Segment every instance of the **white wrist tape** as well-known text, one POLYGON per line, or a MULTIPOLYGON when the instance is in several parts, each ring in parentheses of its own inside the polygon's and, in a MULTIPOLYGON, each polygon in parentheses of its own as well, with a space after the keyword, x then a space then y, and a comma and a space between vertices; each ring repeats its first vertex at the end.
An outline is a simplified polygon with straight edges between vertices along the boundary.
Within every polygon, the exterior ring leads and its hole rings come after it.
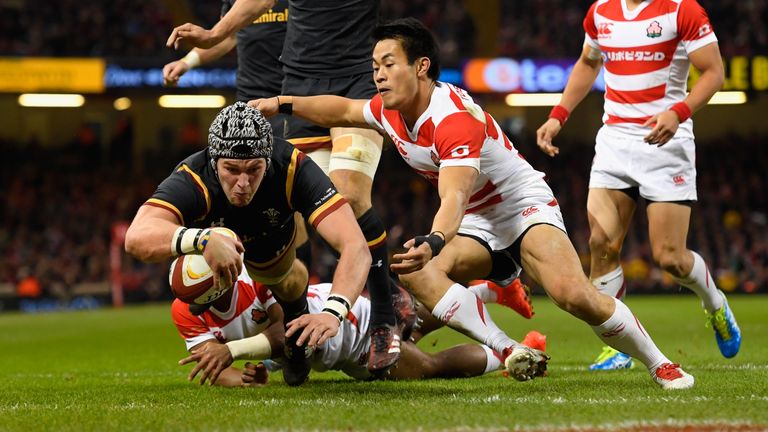
POLYGON ((261 360, 270 358, 272 353, 270 342, 264 334, 258 334, 258 335, 244 339, 231 341, 226 343, 234 360, 261 360))
POLYGON ((326 301, 323 308, 322 312, 329 314, 337 318, 341 322, 346 318, 350 308, 350 304, 349 300, 345 297, 341 295, 337 294, 331 294, 326 301))
POLYGON ((171 250, 174 256, 185 254, 203 252, 204 249, 210 236, 211 229, 191 229, 181 226, 175 232, 171 240, 171 250))
POLYGON ((200 66, 201 60, 199 53, 193 48, 184 58, 180 59, 188 65, 190 69, 200 66))

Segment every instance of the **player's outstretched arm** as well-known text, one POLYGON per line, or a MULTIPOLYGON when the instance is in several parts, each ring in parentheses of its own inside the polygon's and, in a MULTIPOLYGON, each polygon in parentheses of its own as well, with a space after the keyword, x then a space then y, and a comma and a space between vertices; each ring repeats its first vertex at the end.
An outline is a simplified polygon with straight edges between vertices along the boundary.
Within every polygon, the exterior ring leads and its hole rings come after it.
POLYGON ((548 118, 537 131, 537 145, 546 155, 553 156, 559 154, 559 148, 553 145, 552 141, 558 134, 570 114, 589 92, 598 76, 602 65, 602 60, 600 56, 600 51, 592 47, 588 44, 584 44, 582 52, 571 72, 560 102, 551 112, 548 118))
POLYGON ((236 35, 233 34, 218 44, 208 49, 198 48, 194 48, 183 58, 166 64, 163 69, 163 86, 172 87, 177 85, 180 78, 187 72, 195 67, 215 61, 222 57, 236 46, 237 42, 236 35))
POLYGON ((140 260, 147 262, 156 262, 173 257, 171 248, 171 240, 175 232, 180 226, 174 214, 167 210, 153 206, 143 205, 138 211, 127 231, 125 241, 125 251, 140 260))
POLYGON ((188 381, 193 381, 198 374, 200 375, 200 384, 220 385, 227 387, 234 387, 247 386, 266 383, 266 378, 256 370, 247 373, 231 366, 235 360, 261 360, 271 358, 274 353, 282 353, 283 343, 283 314, 281 306, 275 302, 267 311, 270 324, 263 332, 254 336, 238 340, 230 341, 225 344, 220 343, 213 339, 206 341, 190 349, 191 355, 179 360, 180 365, 196 363, 188 377, 188 381))
POLYGON ((326 127, 353 127, 370 128, 364 117, 364 108, 367 100, 352 99, 331 95, 310 96, 306 97, 283 95, 271 98, 251 100, 249 105, 258 109, 266 116, 272 116, 280 112, 286 113, 303 118, 318 125, 326 127))
POLYGON ((456 236, 477 176, 478 172, 474 167, 462 166, 452 166, 441 168, 438 181, 438 190, 441 201, 440 206, 433 220, 432 230, 429 235, 421 236, 408 240, 403 246, 409 250, 402 254, 394 254, 393 260, 398 261, 390 266, 391 270, 399 274, 408 274, 422 269, 432 258, 438 254, 444 245, 456 236))
POLYGON ((332 281, 333 287, 321 313, 303 315, 287 324, 286 338, 297 332, 302 332, 296 342, 300 346, 306 344, 311 347, 319 346, 338 333, 339 326, 346 317, 349 310, 359 296, 365 283, 372 261, 369 249, 349 204, 345 203, 322 220, 316 227, 317 233, 340 254, 339 260, 332 281))
POLYGON ((204 48, 211 48, 237 32, 255 20, 274 6, 276 0, 238 0, 211 30, 189 23, 182 24, 174 29, 168 39, 166 45, 178 49, 181 42, 185 41, 195 47, 204 48))

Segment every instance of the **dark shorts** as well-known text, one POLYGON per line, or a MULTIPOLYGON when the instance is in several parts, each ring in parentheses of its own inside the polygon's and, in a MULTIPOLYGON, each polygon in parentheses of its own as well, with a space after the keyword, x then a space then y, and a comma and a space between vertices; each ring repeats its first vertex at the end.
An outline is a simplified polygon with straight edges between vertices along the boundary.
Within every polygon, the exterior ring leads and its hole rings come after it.
MULTIPOLYGON (((331 78, 309 78, 291 74, 285 74, 283 81, 282 94, 299 96, 332 95, 342 96, 354 99, 371 99, 376 93, 376 88, 372 78, 372 73, 366 73, 347 77, 331 78)), ((331 148, 331 142, 329 130, 318 126, 299 118, 291 117, 285 123, 285 137, 295 146, 305 152, 321 148, 331 148)))
POLYGON ((347 77, 329 78, 311 78, 303 77, 291 74, 286 74, 283 79, 282 94, 289 95, 303 96, 326 95, 334 95, 341 96, 353 99, 371 99, 376 93, 376 87, 373 81, 373 71, 347 77))

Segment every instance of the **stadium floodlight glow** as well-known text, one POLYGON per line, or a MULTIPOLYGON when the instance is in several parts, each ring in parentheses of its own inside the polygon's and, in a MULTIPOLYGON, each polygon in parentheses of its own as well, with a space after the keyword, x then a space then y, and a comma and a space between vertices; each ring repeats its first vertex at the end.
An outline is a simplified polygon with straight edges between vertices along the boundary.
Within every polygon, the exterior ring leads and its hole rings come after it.
POLYGON ((158 100, 159 105, 164 108, 221 108, 226 104, 226 100, 224 96, 218 95, 163 95, 158 100))
POLYGON ((19 105, 26 107, 79 107, 83 105, 85 101, 84 96, 79 94, 54 94, 32 93, 26 93, 20 95, 18 98, 19 105))
POLYGON ((554 106, 558 104, 562 96, 562 93, 511 93, 506 96, 505 100, 506 104, 513 107, 530 106, 554 106))
POLYGON ((121 97, 114 100, 113 105, 114 109, 118 111, 123 111, 128 109, 131 107, 132 103, 131 99, 127 97, 121 97))
POLYGON ((747 102, 747 96, 745 92, 741 91, 722 91, 715 93, 708 103, 710 105, 737 104, 743 104, 747 102))

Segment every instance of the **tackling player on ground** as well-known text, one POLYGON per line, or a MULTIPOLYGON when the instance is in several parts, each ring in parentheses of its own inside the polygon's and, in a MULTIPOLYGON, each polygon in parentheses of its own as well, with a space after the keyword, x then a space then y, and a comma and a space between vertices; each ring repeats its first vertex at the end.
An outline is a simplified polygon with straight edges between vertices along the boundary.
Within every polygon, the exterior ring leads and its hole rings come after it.
MULTIPOLYGON (((215 301, 209 309, 199 315, 191 315, 187 304, 177 299, 172 304, 172 318, 191 355, 181 360, 180 364, 197 363, 188 376, 191 381, 199 374, 201 384, 207 383, 230 387, 236 387, 262 384, 266 382, 267 371, 258 365, 246 364, 246 371, 230 366, 234 360, 261 360, 274 358, 281 363, 283 338, 282 309, 263 284, 253 282, 244 271, 233 287, 215 301)), ((397 364, 389 372, 389 379, 412 379, 468 377, 495 371, 502 367, 500 355, 484 345, 464 344, 432 354, 424 352, 416 346, 414 340, 401 344, 402 354, 397 364)), ((367 369, 368 354, 371 341, 367 328, 371 301, 361 296, 349 312, 338 333, 313 350, 312 364, 315 371, 339 370, 356 379, 369 379, 374 378, 367 369)), ((330 283, 309 286, 308 299, 310 313, 320 313, 331 290, 330 283)), ((409 294, 402 292, 403 303, 396 305, 400 314, 411 320, 416 320, 416 310, 409 294)), ((428 322, 418 330, 417 339, 441 327, 442 323, 435 321, 422 307, 418 314, 428 322)), ((538 343, 537 348, 544 349, 542 335, 532 332, 527 343, 538 343)), ((203 259, 191 255, 190 259, 203 259)))

